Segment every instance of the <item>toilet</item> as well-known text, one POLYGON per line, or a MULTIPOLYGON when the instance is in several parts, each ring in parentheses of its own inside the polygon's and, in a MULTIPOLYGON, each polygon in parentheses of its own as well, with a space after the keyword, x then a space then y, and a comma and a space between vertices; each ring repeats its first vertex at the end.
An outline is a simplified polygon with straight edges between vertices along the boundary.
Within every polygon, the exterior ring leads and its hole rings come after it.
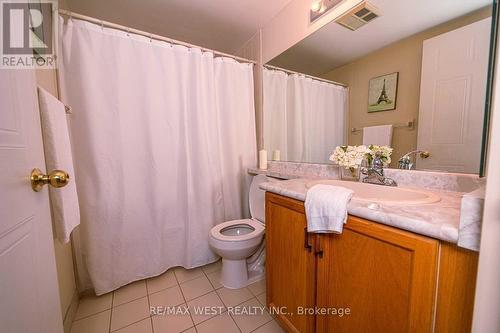
POLYGON ((209 239, 209 243, 212 248, 222 259, 221 284, 227 288, 236 289, 244 287, 263 278, 265 274, 264 266, 265 262, 265 245, 264 238, 265 228, 264 224, 265 220, 265 191, 260 189, 259 184, 270 181, 270 179, 264 175, 255 175, 252 180, 249 192, 249 206, 251 215, 251 219, 245 219, 228 221, 217 225, 210 230, 209 239))

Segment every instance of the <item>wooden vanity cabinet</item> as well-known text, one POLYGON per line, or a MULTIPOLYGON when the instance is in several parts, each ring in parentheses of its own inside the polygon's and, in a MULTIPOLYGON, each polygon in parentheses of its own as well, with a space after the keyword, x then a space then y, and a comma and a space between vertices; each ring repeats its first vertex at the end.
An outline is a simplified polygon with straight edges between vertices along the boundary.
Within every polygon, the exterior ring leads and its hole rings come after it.
POLYGON ((470 332, 477 261, 477 253, 461 249, 454 245, 377 223, 350 216, 342 234, 305 234, 306 220, 303 202, 267 192, 266 197, 267 305, 272 308, 286 307, 291 314, 276 314, 278 321, 288 332, 318 333, 343 332, 470 332), (330 311, 323 314, 297 315, 297 307, 330 311))
POLYGON ((349 308, 351 314, 342 316, 334 315, 317 315, 317 332, 398 332, 432 332, 433 307, 435 291, 438 253, 438 241, 354 217, 349 217, 348 222, 344 227, 342 234, 328 234, 318 236, 318 246, 323 253, 317 260, 317 307, 322 308, 349 308))
POLYGON ((311 242, 312 236, 308 236, 305 212, 302 202, 282 197, 266 192, 266 302, 270 309, 281 309, 275 315, 279 320, 281 325, 289 332, 315 332, 315 315, 304 316, 296 313, 298 307, 315 307, 316 261, 311 242))

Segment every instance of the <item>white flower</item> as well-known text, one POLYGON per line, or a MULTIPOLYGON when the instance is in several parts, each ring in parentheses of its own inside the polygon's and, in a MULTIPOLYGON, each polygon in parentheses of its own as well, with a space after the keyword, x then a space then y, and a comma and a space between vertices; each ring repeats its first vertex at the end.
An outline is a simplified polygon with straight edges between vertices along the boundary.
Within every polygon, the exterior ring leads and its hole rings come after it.
POLYGON ((332 155, 330 156, 330 160, 345 168, 352 168, 357 169, 360 165, 365 156, 370 150, 366 146, 360 145, 362 146, 337 146, 334 151, 332 155))
POLYGON ((381 146, 371 145, 368 147, 362 145, 358 146, 337 146, 332 154, 329 159, 338 165, 347 168, 352 168, 357 169, 361 164, 364 158, 367 158, 370 162, 374 158, 376 153, 380 151, 381 158, 383 162, 388 165, 392 162, 390 157, 393 151, 392 147, 385 146, 381 146))
POLYGON ((380 152, 380 156, 383 162, 387 165, 391 163, 391 159, 390 157, 393 151, 393 148, 386 146, 369 145, 368 152, 367 153, 372 156, 367 157, 370 159, 370 160, 374 158, 377 152, 380 152))

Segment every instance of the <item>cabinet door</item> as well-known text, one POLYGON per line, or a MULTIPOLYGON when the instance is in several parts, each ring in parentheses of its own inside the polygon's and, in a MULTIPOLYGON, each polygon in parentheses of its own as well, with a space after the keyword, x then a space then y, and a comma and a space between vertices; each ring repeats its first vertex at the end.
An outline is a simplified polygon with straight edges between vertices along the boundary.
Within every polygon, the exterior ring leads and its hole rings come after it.
POLYGON ((300 315, 299 309, 307 307, 313 308, 315 303, 315 259, 313 246, 308 244, 313 243, 313 237, 309 238, 306 232, 306 220, 303 203, 295 200, 281 197, 268 192, 266 196, 266 269, 267 305, 272 309, 282 309, 284 313, 277 313, 276 316, 281 325, 289 332, 300 332, 304 333, 315 332, 315 315, 300 315))
POLYGON ((458 333, 464 333, 471 332, 478 260, 478 252, 472 251, 458 247, 454 244, 442 243, 440 252, 438 289, 436 301, 436 310, 435 333, 445 333, 449 332, 458 333))
POLYGON ((349 308, 350 315, 317 315, 318 332, 381 332, 385 333, 394 332, 432 332, 433 310, 437 269, 438 241, 354 217, 349 217, 342 234, 320 235, 318 246, 324 255, 318 259, 317 304, 318 308, 326 308, 330 311, 334 308, 349 308))

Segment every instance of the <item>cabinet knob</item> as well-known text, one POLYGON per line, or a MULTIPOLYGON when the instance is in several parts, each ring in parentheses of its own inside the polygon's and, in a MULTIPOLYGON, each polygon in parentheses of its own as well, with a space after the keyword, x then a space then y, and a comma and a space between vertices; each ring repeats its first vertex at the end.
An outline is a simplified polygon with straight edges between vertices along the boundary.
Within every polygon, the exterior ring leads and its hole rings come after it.
POLYGON ((304 248, 308 250, 310 252, 312 251, 312 247, 309 243, 309 233, 307 231, 307 227, 304 227, 304 248))
POLYGON ((315 255, 320 258, 323 258, 323 250, 321 245, 321 241, 322 237, 320 234, 317 238, 316 248, 315 255))

